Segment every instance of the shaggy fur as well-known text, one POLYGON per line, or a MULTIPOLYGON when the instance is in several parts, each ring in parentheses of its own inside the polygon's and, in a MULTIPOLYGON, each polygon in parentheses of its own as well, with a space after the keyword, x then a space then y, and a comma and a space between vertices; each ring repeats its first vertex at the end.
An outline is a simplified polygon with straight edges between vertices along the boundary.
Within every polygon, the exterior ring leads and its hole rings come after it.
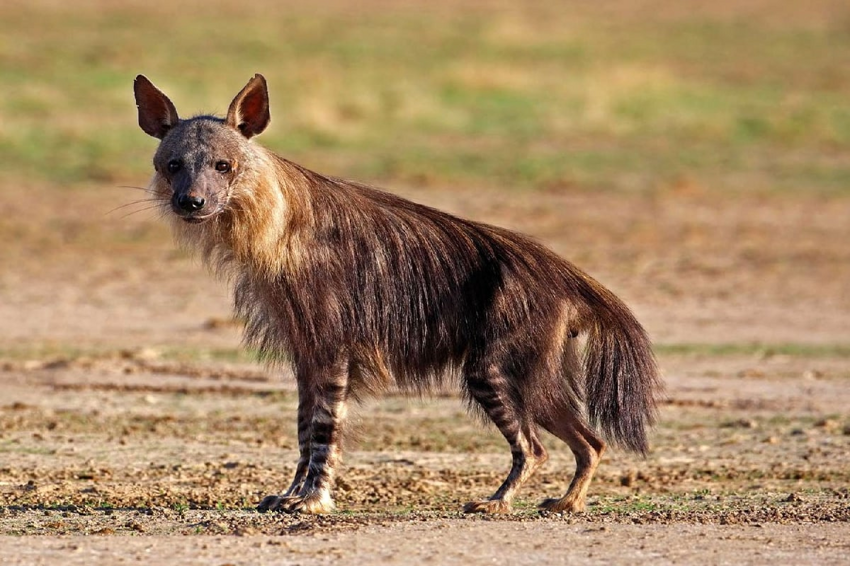
POLYGON ((505 482, 490 498, 465 505, 467 512, 506 512, 517 489, 547 457, 537 433, 541 427, 565 441, 576 455, 577 471, 565 497, 543 501, 543 509, 577 511, 584 509, 586 491, 606 444, 590 427, 597 427, 609 441, 642 454, 647 450, 646 428, 653 423, 660 385, 650 343, 643 328, 619 299, 582 271, 530 239, 511 231, 456 217, 358 183, 323 176, 284 159, 249 140, 269 124, 266 81, 257 74, 234 100, 225 119, 204 115, 180 121, 170 100, 141 75, 134 84, 141 128, 162 141, 154 159, 156 171, 150 189, 163 206, 182 245, 198 251, 211 268, 234 283, 236 312, 246 321, 245 342, 270 360, 292 365, 299 392, 298 427, 300 458, 293 482, 284 494, 266 497, 259 508, 320 513, 333 509, 331 493, 348 401, 395 386, 417 395, 458 378, 469 406, 493 421, 509 443, 514 463, 505 482))

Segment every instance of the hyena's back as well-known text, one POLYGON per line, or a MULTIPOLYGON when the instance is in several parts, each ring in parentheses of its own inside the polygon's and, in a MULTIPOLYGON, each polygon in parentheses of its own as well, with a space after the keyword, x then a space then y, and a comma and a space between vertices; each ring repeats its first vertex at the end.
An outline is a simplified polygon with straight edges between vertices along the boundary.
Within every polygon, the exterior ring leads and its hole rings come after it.
MULTIPOLYGON (((510 231, 461 219, 359 184, 325 178, 282 160, 278 165, 310 187, 314 204, 310 229, 294 237, 299 243, 297 267, 269 282, 243 276, 238 284, 237 305, 249 321, 247 340, 269 354, 286 353, 297 363, 320 363, 338 358, 340 349, 346 349, 360 369, 352 389, 378 390, 393 380, 402 388, 424 390, 438 384, 440 380, 477 364, 501 365, 524 412, 548 411, 555 397, 569 399, 574 407, 584 396, 584 377, 575 350, 580 333, 597 334, 603 327, 622 326, 646 349, 649 345, 639 326, 622 303, 583 272, 530 239, 510 231)), ((590 412, 602 422, 605 414, 590 412)), ((616 348, 605 354, 616 356, 616 348)))

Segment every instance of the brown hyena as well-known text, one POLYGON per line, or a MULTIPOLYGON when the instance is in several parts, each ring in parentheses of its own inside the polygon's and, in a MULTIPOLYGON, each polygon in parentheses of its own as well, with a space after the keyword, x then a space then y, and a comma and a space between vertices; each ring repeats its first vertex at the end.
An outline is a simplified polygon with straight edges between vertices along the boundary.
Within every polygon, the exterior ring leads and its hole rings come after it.
POLYGON ((134 83, 140 128, 161 141, 154 158, 155 173, 149 188, 164 209, 181 244, 198 251, 209 267, 234 281, 236 313, 246 321, 245 340, 271 362, 291 364, 299 394, 297 420, 300 454, 293 482, 283 494, 265 497, 258 509, 323 513, 333 510, 332 488, 340 454, 341 434, 350 400, 393 386, 416 395, 457 379, 469 406, 492 421, 511 446, 512 464, 508 477, 491 497, 465 504, 466 512, 507 512, 519 487, 548 457, 538 435, 540 427, 566 442, 576 457, 576 472, 565 496, 543 501, 540 508, 553 511, 583 511, 587 489, 606 446, 601 437, 641 454, 647 451, 646 428, 654 422, 660 383, 648 336, 622 301, 588 275, 531 239, 508 230, 459 218, 362 184, 321 175, 282 158, 252 141, 271 121, 266 79, 256 74, 233 100, 225 118, 203 115, 180 120, 172 102, 142 75, 134 83))

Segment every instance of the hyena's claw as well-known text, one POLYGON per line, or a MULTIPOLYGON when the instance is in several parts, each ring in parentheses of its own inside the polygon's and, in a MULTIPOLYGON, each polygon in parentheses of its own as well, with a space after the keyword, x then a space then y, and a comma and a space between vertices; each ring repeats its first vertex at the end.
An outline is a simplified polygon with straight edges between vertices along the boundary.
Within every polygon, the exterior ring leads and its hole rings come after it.
POLYGON ((264 513, 270 511, 274 511, 283 510, 280 504, 288 498, 276 495, 271 495, 267 496, 258 504, 257 509, 260 513, 264 513))
POLYGON ((550 498, 546 499, 539 504, 538 509, 542 512, 550 512, 555 513, 559 512, 576 513, 585 512, 585 502, 581 500, 565 497, 563 498, 550 498))
POLYGON ((463 512, 468 513, 476 513, 497 514, 510 513, 512 510, 511 504, 507 501, 500 499, 496 499, 494 500, 473 501, 465 504, 463 508, 463 512))

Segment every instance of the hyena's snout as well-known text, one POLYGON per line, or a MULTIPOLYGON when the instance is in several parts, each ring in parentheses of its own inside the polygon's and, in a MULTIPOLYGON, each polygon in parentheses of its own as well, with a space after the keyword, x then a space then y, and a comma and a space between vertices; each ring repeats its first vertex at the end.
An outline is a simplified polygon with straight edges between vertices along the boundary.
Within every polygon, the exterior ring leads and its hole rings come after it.
POLYGON ((195 193, 189 193, 179 194, 175 193, 172 198, 172 205, 175 211, 179 213, 194 213, 202 211, 207 201, 204 197, 195 193))
MULTIPOLYGON (((173 212, 187 222, 194 223, 202 222, 211 218, 221 211, 222 205, 220 195, 226 192, 226 188, 221 182, 215 183, 201 176, 200 178, 175 179, 172 183, 172 192, 170 200, 170 205, 173 212)), ((219 181, 217 178, 212 181, 219 181)))

